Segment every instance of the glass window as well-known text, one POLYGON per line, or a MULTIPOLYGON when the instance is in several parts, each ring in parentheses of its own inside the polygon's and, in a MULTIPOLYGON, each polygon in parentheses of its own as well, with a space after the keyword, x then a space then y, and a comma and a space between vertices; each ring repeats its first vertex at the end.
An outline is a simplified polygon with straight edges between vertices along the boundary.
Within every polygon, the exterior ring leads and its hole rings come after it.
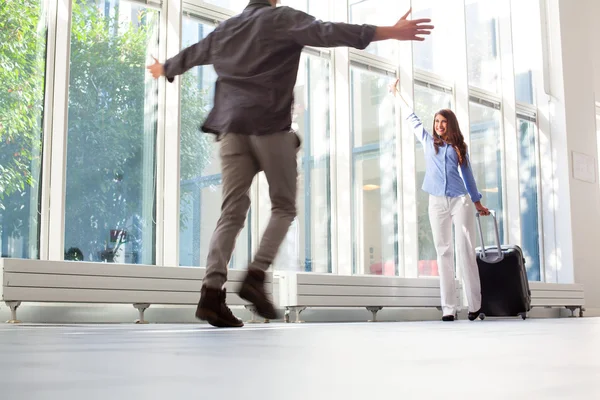
MULTIPOLYGON (((403 13, 389 12, 389 11, 398 9, 396 0, 349 0, 349 23, 355 24, 392 25, 396 23, 403 13)), ((365 50, 369 53, 395 61, 398 59, 398 42, 389 40, 371 43, 365 50)))
POLYGON ((351 66, 351 95, 354 107, 351 113, 353 132, 353 144, 354 148, 368 146, 379 146, 381 142, 386 143, 394 140, 395 112, 393 97, 389 95, 389 88, 390 80, 394 79, 394 75, 388 72, 371 72, 361 67, 351 66))
MULTIPOLYGON (((469 155, 476 184, 483 197, 481 201, 483 205, 496 212, 500 234, 501 242, 504 236, 503 203, 503 185, 502 166, 503 138, 500 124, 501 112, 496 108, 471 101, 470 106, 470 140, 469 155)), ((481 221, 486 245, 495 245, 495 237, 492 217, 483 217, 481 221)))
POLYGON ((72 9, 72 19, 67 152, 65 233, 65 251, 78 252, 87 261, 153 264, 155 257, 155 160, 157 84, 147 73, 145 66, 152 55, 158 54, 159 12, 136 2, 115 2, 75 0, 72 9))
POLYGON ((0 20, 2 24, 0 31, 0 92, 0 257, 31 258, 39 258, 39 214, 40 210, 39 185, 41 177, 42 127, 44 108, 45 65, 47 20, 45 6, 47 2, 39 0, 25 0, 21 1, 4 2, 0 8, 0 20))
MULTIPOLYGON (((199 126, 212 107, 214 86, 217 77, 212 65, 193 69, 182 75, 181 96, 180 182, 180 265, 189 266, 204 266, 208 253, 210 241, 220 215, 221 203, 221 169, 218 148, 213 135, 200 132, 199 126)), ((214 28, 192 17, 185 16, 182 21, 182 48, 188 47, 207 36, 214 28)), ((237 240, 234 252, 230 261, 230 268, 242 269, 247 267, 251 245, 250 231, 247 222, 237 240)))
MULTIPOLYGON (((425 174, 425 160, 423 147, 420 141, 415 140, 415 144, 417 199, 418 236, 419 256, 418 270, 419 276, 438 276, 437 257, 432 235, 428 211, 429 195, 421 189, 425 174)), ((430 133, 433 132, 433 122, 435 113, 441 109, 446 108, 451 108, 452 104, 452 94, 444 91, 427 87, 420 84, 415 84, 414 89, 414 95, 415 113, 423 122, 424 126, 430 133)), ((412 134, 412 132, 405 132, 405 134, 412 134)))
POLYGON ((353 273, 360 274, 397 275, 398 267, 398 248, 397 229, 395 140, 396 118, 393 98, 388 92, 390 76, 365 70, 361 68, 351 66, 351 108, 353 147, 353 161, 352 165, 353 195, 352 199, 353 215, 352 225, 353 237, 353 273))
POLYGON ((498 92, 500 84, 500 72, 499 53, 498 34, 496 9, 491 2, 484 0, 466 0, 465 4, 468 65, 468 79, 469 85, 493 92, 498 92))
MULTIPOLYGON (((293 222, 273 264, 274 270, 298 270, 323 273, 331 272, 331 202, 330 169, 330 111, 329 107, 330 61, 324 58, 302 54, 294 95, 293 126, 302 139, 302 147, 297 155, 299 174, 298 178, 297 217, 293 222)), ((262 172, 259 176, 259 222, 261 235, 265 228, 271 215, 267 181, 262 172)))
POLYGON ((542 49, 541 38, 539 2, 531 0, 511 0, 513 46, 516 101, 535 105, 534 85, 533 72, 541 61, 542 57, 541 50, 542 49))
POLYGON ((453 2, 444 1, 423 0, 412 0, 413 8, 411 19, 430 18, 435 27, 430 36, 424 41, 416 41, 412 42, 413 48, 413 59, 415 68, 436 74, 442 76, 447 76, 452 73, 452 69, 448 67, 448 60, 455 58, 455 43, 452 42, 452 38, 457 35, 452 35, 452 29, 461 29, 462 27, 455 24, 446 16, 452 13, 453 2))
POLYGON ((298 205, 299 215, 298 219, 301 237, 299 251, 300 259, 304 261, 305 271, 323 272, 331 272, 331 213, 330 176, 330 120, 329 101, 330 63, 328 59, 312 56, 303 55, 295 90, 294 119, 294 127, 302 138, 303 144, 299 154, 301 171, 298 181, 298 205))
POLYGON ((526 118, 517 118, 519 141, 519 166, 520 200, 521 224, 522 246, 526 262, 527 275, 530 281, 539 281, 541 276, 540 263, 540 245, 539 222, 538 193, 538 163, 536 139, 536 123, 526 118))

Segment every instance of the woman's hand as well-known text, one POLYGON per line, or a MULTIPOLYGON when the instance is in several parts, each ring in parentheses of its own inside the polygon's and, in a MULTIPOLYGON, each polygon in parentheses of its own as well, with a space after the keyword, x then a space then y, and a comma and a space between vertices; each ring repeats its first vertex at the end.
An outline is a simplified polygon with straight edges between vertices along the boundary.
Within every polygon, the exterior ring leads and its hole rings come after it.
POLYGON ((482 205, 480 201, 474 203, 475 206, 480 215, 486 216, 491 214, 490 213, 489 209, 482 205))
POLYGON ((395 80, 395 81, 391 86, 390 84, 389 90, 395 97, 399 97, 402 101, 403 105, 408 108, 410 108, 409 104, 399 91, 398 88, 399 78, 395 80))

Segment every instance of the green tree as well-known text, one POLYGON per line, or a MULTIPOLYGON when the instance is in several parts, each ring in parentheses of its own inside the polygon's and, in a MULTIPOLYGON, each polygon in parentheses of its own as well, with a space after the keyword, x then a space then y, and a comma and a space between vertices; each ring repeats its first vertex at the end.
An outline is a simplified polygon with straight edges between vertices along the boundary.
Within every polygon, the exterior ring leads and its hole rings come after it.
MULTIPOLYGON (((153 199, 155 188, 156 82, 148 78, 145 68, 151 53, 157 54, 159 15, 157 11, 133 4, 129 17, 115 7, 108 16, 92 1, 74 0, 72 14, 67 157, 67 193, 65 223, 66 230, 65 245, 82 249, 86 260, 93 259, 107 246, 108 232, 112 229, 126 229, 135 251, 141 244, 143 230, 152 229, 153 199), (150 205, 150 213, 144 213, 144 202, 150 205)), ((31 171, 41 144, 40 118, 42 114, 44 67, 43 49, 46 36, 35 34, 41 13, 38 0, 13 1, 1 0, 0 20, 4 25, 0 31, 3 46, 0 57, 0 135, 3 145, 0 156, 2 171, 0 181, 3 197, 20 195, 36 183, 31 171), (13 148, 3 144, 19 144, 19 159, 13 148), (23 37, 18 42, 10 39, 16 37, 23 37)), ((210 156, 209 138, 199 132, 198 127, 208 110, 204 95, 194 82, 194 74, 186 74, 183 78, 181 99, 189 111, 181 115, 181 178, 188 179, 200 175, 210 156)), ((154 243, 143 243, 151 248, 154 243)))
MULTIPOLYGON (((0 79, 0 228, 2 232, 2 256, 10 255, 7 250, 8 237, 28 236, 30 229, 35 229, 35 221, 30 221, 30 195, 34 191, 38 180, 42 140, 42 123, 45 75, 45 59, 46 29, 40 0, 0 0, 0 79)), ((36 257, 38 254, 29 254, 25 245, 24 256, 36 257)))

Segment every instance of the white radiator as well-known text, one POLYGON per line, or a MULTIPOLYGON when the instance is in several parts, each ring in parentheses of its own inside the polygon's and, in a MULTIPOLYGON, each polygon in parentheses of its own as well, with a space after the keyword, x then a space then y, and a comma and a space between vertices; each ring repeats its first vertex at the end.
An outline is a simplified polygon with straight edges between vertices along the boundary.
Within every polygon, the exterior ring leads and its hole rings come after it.
POLYGON ((531 294, 531 306, 548 308, 557 307, 564 307, 570 310, 572 314, 579 309, 579 316, 582 317, 585 310, 584 284, 561 284, 537 282, 529 282, 531 294))
MULTIPOLYGON (((286 321, 289 321, 290 312, 294 311, 296 315, 296 321, 299 322, 299 314, 308 307, 327 307, 331 308, 346 307, 364 307, 373 313, 373 321, 376 321, 376 313, 384 307, 417 308, 427 307, 434 308, 441 308, 440 287, 438 278, 405 278, 370 275, 344 275, 322 274, 299 272, 275 272, 278 279, 279 293, 278 300, 280 306, 286 309, 286 321)), ((457 280, 457 304, 461 305, 460 294, 462 285, 457 280)))
MULTIPOLYGON (((2 274, 2 299, 11 309, 12 317, 10 322, 18 322, 15 312, 22 302, 87 303, 132 304, 139 310, 140 318, 137 322, 144 323, 144 312, 151 304, 172 305, 197 305, 203 278, 205 273, 205 268, 187 267, 176 267, 61 261, 48 261, 17 259, 0 259, 2 274)), ((229 270, 227 286, 227 304, 251 307, 236 294, 245 275, 245 271, 229 270)), ((267 273, 267 292, 272 293, 272 273, 267 273)))

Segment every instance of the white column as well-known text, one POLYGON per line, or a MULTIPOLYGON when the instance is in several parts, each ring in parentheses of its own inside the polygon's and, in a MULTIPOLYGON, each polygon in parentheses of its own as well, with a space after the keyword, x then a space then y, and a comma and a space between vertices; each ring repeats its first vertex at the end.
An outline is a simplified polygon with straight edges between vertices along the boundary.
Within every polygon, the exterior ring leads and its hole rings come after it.
MULTIPOLYGON (((159 138, 158 142, 162 148, 163 152, 157 147, 157 154, 164 154, 164 158, 157 159, 158 177, 157 187, 159 188, 157 203, 157 238, 157 264, 167 266, 179 266, 180 175, 180 77, 176 77, 174 83, 168 83, 162 78, 159 90, 159 138)), ((166 46, 161 46, 161 62, 177 54, 181 50, 182 0, 168 0, 163 8, 164 15, 161 19, 161 27, 167 27, 161 30, 166 33, 161 37, 161 43, 166 43, 166 46)))
POLYGON ((48 224, 48 243, 47 254, 49 260, 64 260, 64 243, 66 179, 68 111, 68 102, 70 50, 71 0, 58 0, 56 23, 56 52, 54 70, 54 81, 63 83, 55 86, 53 96, 53 111, 51 142, 49 149, 51 154, 50 167, 50 206, 48 224))
MULTIPOLYGON (((40 211, 40 240, 39 258, 43 260, 47 260, 49 256, 50 239, 49 235, 50 223, 50 203, 51 155, 53 119, 54 114, 53 110, 55 74, 55 63, 57 20, 58 0, 54 0, 47 2, 47 8, 44 7, 48 24, 47 29, 46 58, 46 70, 43 127, 43 141, 41 169, 41 182, 38 184, 41 186, 40 211)), ((30 243, 37 243, 37 230, 32 230, 30 239, 30 243)))
MULTIPOLYGON (((596 146, 594 96, 593 81, 594 77, 593 50, 598 48, 597 37, 590 35, 597 23, 599 7, 597 0, 582 0, 575 9, 571 1, 560 0, 558 9, 560 19, 562 71, 564 86, 564 91, 551 92, 557 103, 564 108, 565 129, 552 129, 556 136, 560 135, 565 146, 556 146, 558 153, 558 178, 559 202, 566 202, 560 205, 557 221, 566 225, 570 223, 570 227, 557 226, 558 243, 561 249, 565 240, 565 248, 562 252, 558 273, 558 282, 568 283, 574 280, 586 284, 586 302, 591 307, 600 307, 600 272, 596 248, 597 244, 597 231, 600 224, 600 187, 593 177, 589 182, 582 177, 577 177, 574 173, 578 166, 573 165, 574 152, 590 157, 590 164, 594 163, 596 146), (564 213, 563 205, 571 208, 571 213, 564 213), (568 233, 570 237, 563 237, 568 233)), ((554 8, 556 1, 551 1, 551 13, 554 8)))
POLYGON ((455 54, 455 59, 449 65, 453 72, 454 82, 454 107, 454 111, 457 117, 459 123, 462 128, 461 130, 467 144, 470 145, 470 138, 469 97, 468 74, 468 61, 466 35, 466 17, 464 0, 447 0, 452 3, 453 7, 448 6, 447 9, 452 10, 450 15, 448 15, 448 19, 454 21, 454 25, 459 29, 452 29, 452 43, 456 43, 455 54))
POLYGON ((571 2, 563 0, 547 0, 548 54, 547 74, 550 84, 546 89, 550 92, 549 118, 554 172, 554 179, 551 184, 551 194, 555 195, 553 203, 556 239, 556 251, 554 255, 556 276, 559 283, 581 282, 586 286, 586 302, 589 308, 600 308, 600 271, 597 267, 596 232, 600 222, 600 188, 594 178, 592 183, 574 175, 573 152, 589 156, 592 161, 595 157, 596 141, 595 127, 593 51, 597 45, 590 33, 596 23, 598 4, 595 0, 582 0, 575 9, 571 2))
POLYGON ((555 162, 556 156, 553 147, 550 117, 551 102, 550 93, 551 82, 549 69, 551 56, 550 47, 550 24, 547 0, 539 0, 540 12, 540 25, 542 44, 542 57, 540 69, 534 76, 536 87, 538 126, 538 133, 540 160, 539 164, 540 168, 541 194, 540 202, 542 230, 540 236, 543 246, 541 280, 550 283, 558 283, 557 270, 557 253, 555 211, 556 213, 555 174, 556 166, 555 162))
POLYGON ((546 258, 546 273, 548 282, 568 283, 573 281, 573 242, 571 222, 570 169, 570 161, 567 134, 567 121, 565 107, 565 85, 569 82, 565 80, 564 62, 561 47, 561 35, 567 35, 567 28, 563 25, 560 30, 554 28, 561 22, 560 0, 549 0, 546 4, 547 19, 546 23, 547 31, 547 59, 546 72, 548 100, 547 116, 548 120, 547 131, 543 133, 543 144, 541 158, 543 160, 542 169, 550 168, 551 176, 547 170, 543 177, 544 197, 544 208, 548 207, 552 212, 544 212, 544 224, 549 218, 554 224, 554 247, 547 246, 549 253, 546 258))
POLYGON ((503 192, 504 197, 502 201, 505 206, 505 242, 513 244, 521 244, 521 228, 519 167, 519 151, 518 134, 516 124, 516 107, 513 46, 511 15, 511 5, 509 1, 497 2, 498 7, 500 59, 501 65, 501 78, 502 126, 504 141, 504 150, 505 161, 502 167, 503 180, 506 184, 506 188, 503 192))
MULTIPOLYGON (((351 176, 352 160, 350 114, 349 49, 341 47, 333 50, 332 62, 333 66, 332 89, 333 96, 331 142, 332 199, 332 270, 342 275, 348 275, 352 273, 352 254, 353 244, 351 231, 353 215, 351 205, 352 191, 351 176)), ((339 1, 334 11, 332 19, 336 21, 348 21, 348 6, 347 1, 339 1)))
MULTIPOLYGON (((417 208, 416 200, 417 196, 415 141, 411 128, 405 123, 406 114, 402 112, 399 100, 396 106, 398 120, 396 132, 397 137, 396 144, 396 155, 397 163, 396 173, 398 178, 397 193, 399 256, 399 275, 406 277, 418 277, 419 250, 417 208)), ((413 107, 414 95, 413 47, 411 42, 399 42, 398 76, 400 80, 399 85, 399 90, 402 95, 413 107)), ((398 6, 398 10, 404 10, 410 8, 410 1, 402 0, 398 6)), ((431 40, 428 36, 425 40, 431 40)), ((409 18, 413 18, 412 14, 409 18)))

